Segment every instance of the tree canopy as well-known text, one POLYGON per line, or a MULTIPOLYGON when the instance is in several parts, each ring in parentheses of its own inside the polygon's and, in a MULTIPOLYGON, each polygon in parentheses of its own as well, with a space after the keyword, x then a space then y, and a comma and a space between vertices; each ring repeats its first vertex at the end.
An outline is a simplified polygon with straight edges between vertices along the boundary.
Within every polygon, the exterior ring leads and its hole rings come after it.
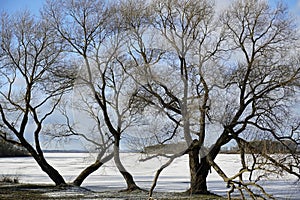
POLYGON ((156 0, 152 1, 128 0, 114 2, 97 0, 71 1, 47 1, 41 13, 41 19, 36 19, 26 12, 16 15, 3 14, 1 18, 0 87, 0 112, 3 125, 1 135, 2 139, 24 146, 56 184, 66 184, 62 176, 45 160, 40 140, 41 136, 46 134, 53 138, 82 137, 98 150, 98 156, 94 164, 87 168, 76 184, 80 185, 84 179, 112 157, 117 167, 126 182, 128 190, 140 189, 120 158, 120 143, 123 141, 140 150, 142 145, 159 145, 182 142, 185 148, 177 151, 171 156, 161 153, 157 155, 170 158, 157 172, 150 192, 151 196, 160 172, 178 157, 185 154, 189 155, 190 185, 188 192, 192 194, 210 194, 207 184, 207 176, 212 167, 231 188, 229 194, 236 189, 240 191, 243 198, 246 191, 253 198, 258 196, 270 197, 258 183, 261 176, 251 176, 255 171, 264 174, 285 172, 293 175, 299 179, 299 155, 292 146, 298 148, 300 140, 299 98, 300 75, 299 54, 299 32, 295 21, 290 16, 288 8, 280 2, 275 6, 263 0, 239 0, 232 2, 228 8, 218 12, 214 3, 208 0, 156 0), (233 178, 228 177, 214 160, 222 148, 232 142, 238 145, 242 167, 233 178), (268 141, 286 147, 282 155, 273 155, 252 141, 268 141), (63 115, 61 122, 54 124, 51 132, 44 126, 49 116, 57 115, 58 110, 63 115), (71 110, 81 113, 85 120, 76 121, 70 114, 71 110), (34 144, 25 137, 26 132, 31 132, 34 144), (80 129, 80 123, 87 125, 83 121, 88 122, 89 129, 80 129), (69 91, 73 91, 73 99, 69 95, 69 91), (29 124, 33 124, 33 130, 29 129, 29 124), (255 187, 260 193, 253 192, 255 187), (7 132, 14 137, 8 137, 7 132))

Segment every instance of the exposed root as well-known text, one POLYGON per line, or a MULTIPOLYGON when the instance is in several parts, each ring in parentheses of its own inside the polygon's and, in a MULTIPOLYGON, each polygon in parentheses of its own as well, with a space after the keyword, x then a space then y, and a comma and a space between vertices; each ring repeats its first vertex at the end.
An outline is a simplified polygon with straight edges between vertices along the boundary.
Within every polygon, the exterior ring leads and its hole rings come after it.
POLYGON ((209 191, 193 191, 192 193, 191 189, 186 190, 188 191, 183 192, 183 194, 190 195, 212 195, 218 197, 222 197, 209 191))
POLYGON ((141 188, 137 186, 132 186, 134 187, 130 187, 126 189, 121 190, 118 192, 127 192, 130 193, 128 192, 139 191, 148 192, 148 190, 144 189, 141 188))

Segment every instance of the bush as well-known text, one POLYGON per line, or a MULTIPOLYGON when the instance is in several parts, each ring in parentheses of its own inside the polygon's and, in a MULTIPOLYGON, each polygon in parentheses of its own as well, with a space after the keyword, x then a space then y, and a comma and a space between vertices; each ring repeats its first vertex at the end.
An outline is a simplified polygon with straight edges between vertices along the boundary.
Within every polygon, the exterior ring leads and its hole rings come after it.
POLYGON ((16 177, 4 176, 4 174, 0 180, 0 182, 5 183, 12 183, 16 184, 19 183, 19 178, 15 176, 16 177))
POLYGON ((29 154, 24 148, 20 147, 17 146, 0 139, 0 157, 9 157, 24 156, 28 156, 29 154))

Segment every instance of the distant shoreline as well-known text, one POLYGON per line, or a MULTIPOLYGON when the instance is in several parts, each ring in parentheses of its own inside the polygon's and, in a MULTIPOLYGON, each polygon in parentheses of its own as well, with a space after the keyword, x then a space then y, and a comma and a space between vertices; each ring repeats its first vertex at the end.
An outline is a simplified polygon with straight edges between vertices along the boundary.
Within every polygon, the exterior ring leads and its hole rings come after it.
POLYGON ((43 150, 44 153, 91 153, 89 151, 83 150, 43 150))

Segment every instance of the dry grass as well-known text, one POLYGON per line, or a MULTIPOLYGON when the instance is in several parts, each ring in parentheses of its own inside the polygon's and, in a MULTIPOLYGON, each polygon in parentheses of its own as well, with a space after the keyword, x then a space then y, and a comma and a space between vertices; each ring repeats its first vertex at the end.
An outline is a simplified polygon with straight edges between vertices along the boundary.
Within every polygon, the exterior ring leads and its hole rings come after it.
MULTIPOLYGON (((96 192, 91 191, 84 188, 76 187, 56 187, 49 185, 18 184, 8 184, 0 183, 0 200, 9 199, 14 199, 39 200, 37 199, 46 200, 58 199, 65 200, 100 199, 104 199, 135 200, 146 200, 148 197, 148 193, 144 191, 122 192, 118 191, 96 192)), ((202 199, 206 200, 213 199, 224 200, 225 198, 212 195, 198 195, 192 196, 181 193, 160 192, 158 193, 154 193, 154 199, 161 200, 193 200, 202 199)))
POLYGON ((17 176, 13 177, 8 176, 4 175, 2 175, 2 177, 0 179, 0 183, 12 183, 16 184, 19 183, 19 178, 17 176))

